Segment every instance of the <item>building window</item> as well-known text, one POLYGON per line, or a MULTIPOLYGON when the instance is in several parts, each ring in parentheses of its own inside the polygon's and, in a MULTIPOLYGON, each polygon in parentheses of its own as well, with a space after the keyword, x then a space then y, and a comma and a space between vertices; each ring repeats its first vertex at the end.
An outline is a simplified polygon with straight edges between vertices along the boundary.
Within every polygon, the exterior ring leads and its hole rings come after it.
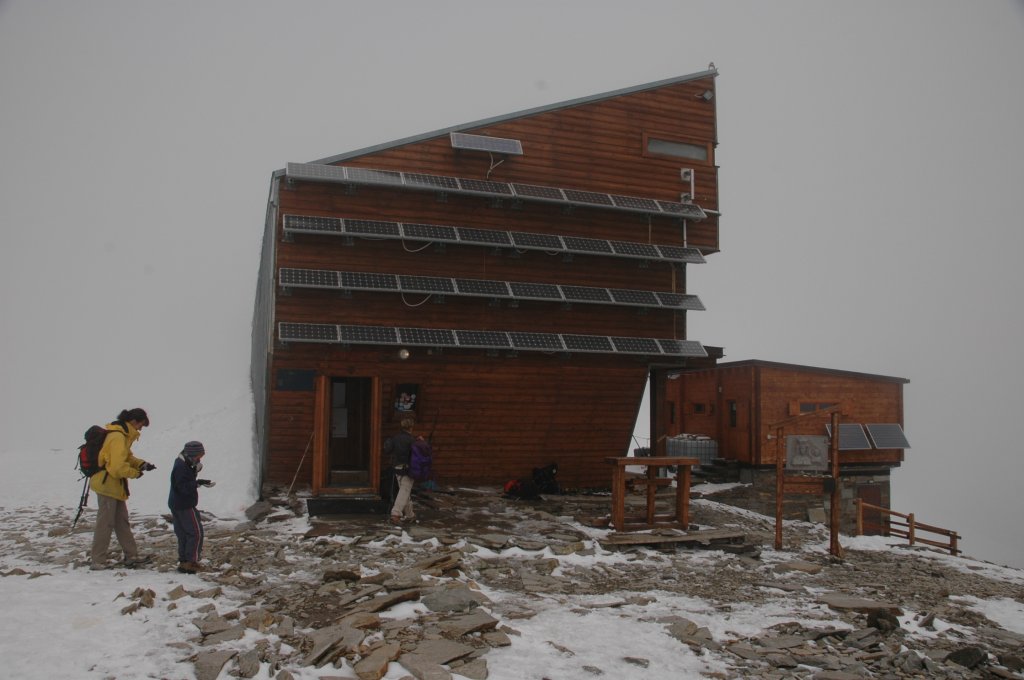
POLYGON ((810 413, 837 405, 835 402, 801 402, 799 405, 799 413, 810 413))
POLYGON ((737 402, 733 400, 728 401, 729 425, 731 427, 737 427, 738 423, 738 415, 737 402))
POLYGON ((710 156, 708 143, 696 143, 692 141, 674 140, 651 136, 644 134, 644 156, 650 156, 667 157, 677 159, 684 159, 708 162, 710 156))
POLYGON ((695 415, 704 415, 706 412, 706 405, 703 403, 692 403, 692 413, 695 415))

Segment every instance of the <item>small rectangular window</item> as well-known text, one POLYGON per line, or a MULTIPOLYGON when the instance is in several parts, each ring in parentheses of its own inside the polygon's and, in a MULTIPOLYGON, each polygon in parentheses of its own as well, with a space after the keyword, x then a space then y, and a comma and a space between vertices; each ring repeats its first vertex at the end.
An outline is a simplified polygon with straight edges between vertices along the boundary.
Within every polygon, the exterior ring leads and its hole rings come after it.
POLYGON ((706 405, 703 403, 692 403, 692 410, 693 414, 698 415, 702 415, 706 413, 706 405))
POLYGON ((738 413, 737 402, 731 400, 728 402, 729 418, 729 427, 737 427, 738 421, 738 413))
POLYGON ((646 154, 703 161, 708 162, 708 148, 706 144, 697 144, 679 141, 674 141, 652 137, 646 137, 646 154))

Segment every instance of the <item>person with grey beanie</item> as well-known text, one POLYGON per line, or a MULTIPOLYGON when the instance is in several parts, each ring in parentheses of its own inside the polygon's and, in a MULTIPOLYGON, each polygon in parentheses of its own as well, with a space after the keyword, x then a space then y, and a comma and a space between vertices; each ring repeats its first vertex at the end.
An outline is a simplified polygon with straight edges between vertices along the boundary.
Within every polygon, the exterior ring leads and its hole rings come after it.
POLYGON ((198 486, 212 487, 215 482, 196 478, 203 466, 201 460, 205 455, 205 449, 202 443, 197 441, 189 441, 184 445, 183 449, 176 459, 172 470, 168 505, 171 511, 173 524, 178 543, 178 571, 182 573, 195 573, 202 570, 200 563, 204 540, 204 530, 198 509, 198 486))

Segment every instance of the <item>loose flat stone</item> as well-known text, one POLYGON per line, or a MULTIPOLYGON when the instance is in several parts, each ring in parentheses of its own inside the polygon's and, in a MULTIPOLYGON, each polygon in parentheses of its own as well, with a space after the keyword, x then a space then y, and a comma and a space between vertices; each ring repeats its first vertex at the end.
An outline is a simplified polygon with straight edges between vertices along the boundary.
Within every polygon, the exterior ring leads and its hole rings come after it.
POLYGON ((467 612, 479 605, 476 594, 463 584, 452 587, 435 588, 421 598, 424 605, 433 612, 467 612))
POLYGON ((220 674, 223 668, 237 653, 236 651, 224 650, 215 650, 213 651, 204 651, 197 654, 193 665, 197 680, 215 680, 220 674))
POLYGON ((468 537, 470 541, 491 549, 503 549, 509 542, 511 536, 503 534, 484 534, 468 537))
POLYGON ((452 668, 459 675, 474 680, 487 680, 489 673, 486 660, 482 658, 479 658, 452 668))
POLYGON ((355 649, 364 638, 364 634, 360 631, 347 625, 341 624, 317 630, 309 636, 313 643, 313 646, 302 662, 305 666, 322 665, 333 650, 348 650, 355 649))
POLYGON ((468 656, 475 651, 474 647, 446 639, 439 639, 422 641, 416 646, 415 653, 429 661, 440 665, 447 664, 452 661, 468 656))
POLYGON ((439 665, 415 653, 407 653, 400 656, 398 663, 407 670, 418 680, 451 680, 452 676, 450 672, 439 665))
POLYGON ((379 646, 368 655, 359 660, 354 667, 355 674, 362 680, 379 680, 386 674, 389 663, 398 658, 401 653, 401 646, 396 643, 390 643, 379 646))
POLYGON ((784 573, 796 571, 811 574, 819 574, 823 568, 819 565, 800 560, 794 560, 777 564, 774 569, 777 573, 784 573))
POLYGON ((898 607, 890 603, 882 602, 833 592, 825 594, 819 597, 818 601, 834 609, 842 611, 857 611, 865 614, 874 611, 882 610, 890 612, 898 616, 903 614, 902 610, 898 607))
POLYGON ((454 636, 460 636, 481 631, 490 630, 495 629, 499 621, 485 612, 477 610, 472 613, 444 620, 439 622, 439 626, 445 631, 454 636))
POLYGON ((225 630, 206 636, 201 643, 205 646, 211 646, 216 645, 222 642, 238 640, 244 637, 246 629, 244 625, 239 623, 225 630))
POLYGON ((803 646, 806 642, 805 637, 791 635, 782 636, 758 639, 758 643, 769 649, 786 649, 803 646))

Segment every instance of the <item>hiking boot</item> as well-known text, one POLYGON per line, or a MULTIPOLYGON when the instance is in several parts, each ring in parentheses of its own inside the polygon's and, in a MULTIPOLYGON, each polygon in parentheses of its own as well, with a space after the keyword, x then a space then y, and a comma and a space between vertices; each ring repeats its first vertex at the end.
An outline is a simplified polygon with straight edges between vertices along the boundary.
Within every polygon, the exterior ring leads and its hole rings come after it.
POLYGON ((133 569, 138 568, 149 563, 153 560, 153 555, 139 555, 132 559, 125 559, 123 564, 125 568, 133 569))
POLYGON ((192 562, 180 562, 177 568, 178 573, 192 574, 196 574, 198 571, 198 565, 192 562))
POLYGON ((95 564, 90 564, 89 569, 91 571, 98 571, 107 570, 110 568, 106 564, 94 563, 95 564))

